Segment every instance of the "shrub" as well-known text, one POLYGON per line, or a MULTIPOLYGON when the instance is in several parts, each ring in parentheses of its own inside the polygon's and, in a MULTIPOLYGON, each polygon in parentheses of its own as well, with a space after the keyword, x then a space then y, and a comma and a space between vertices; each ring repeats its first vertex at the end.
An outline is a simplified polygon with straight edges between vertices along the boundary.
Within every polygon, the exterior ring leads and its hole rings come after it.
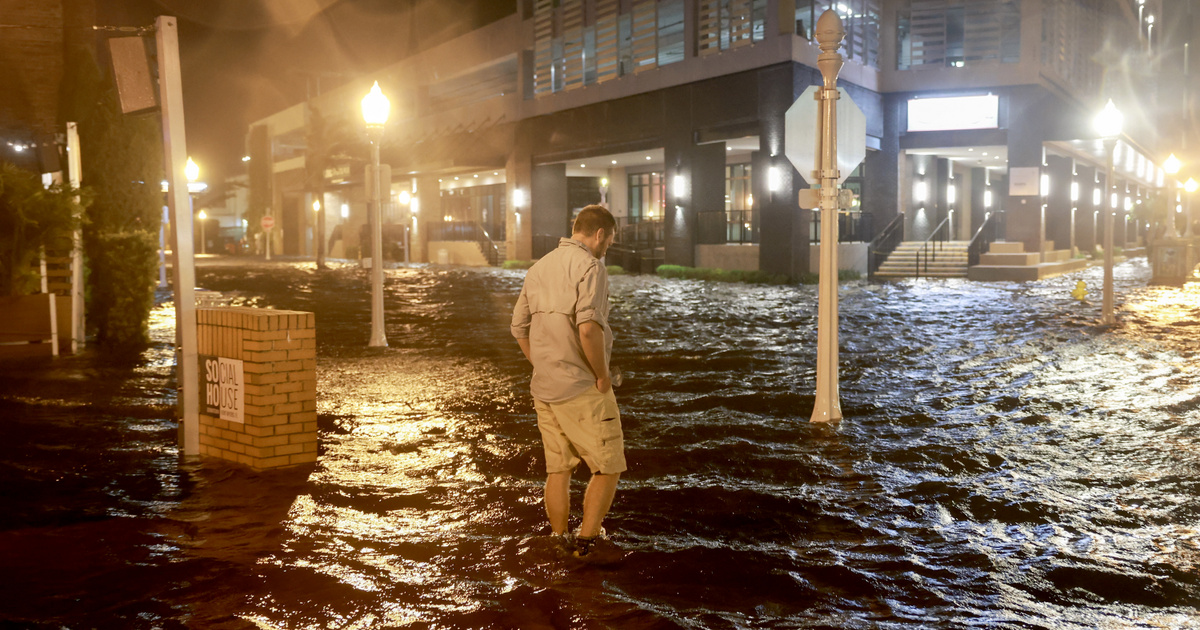
POLYGON ((606 268, 609 275, 625 275, 626 271, 619 265, 608 265, 606 268))
POLYGON ((676 265, 660 265, 656 270, 657 275, 666 278, 694 279, 721 282, 738 282, 760 284, 786 284, 790 281, 786 275, 778 274, 771 274, 761 271, 726 270, 722 269, 688 267, 676 265))
POLYGON ((91 302, 89 316, 98 326, 98 341, 104 346, 141 346, 148 342, 148 320, 154 297, 154 288, 157 272, 157 236, 145 231, 94 234, 87 242, 87 252, 91 265, 91 302))
POLYGON ((507 269, 528 269, 533 265, 534 261, 512 260, 505 260, 502 265, 502 268, 507 269))
POLYGON ((65 185, 55 185, 46 189, 36 175, 8 163, 0 163, 0 295, 20 295, 37 292, 41 278, 32 266, 43 247, 69 252, 71 248, 71 232, 77 227, 81 205, 74 200, 78 192, 65 185))

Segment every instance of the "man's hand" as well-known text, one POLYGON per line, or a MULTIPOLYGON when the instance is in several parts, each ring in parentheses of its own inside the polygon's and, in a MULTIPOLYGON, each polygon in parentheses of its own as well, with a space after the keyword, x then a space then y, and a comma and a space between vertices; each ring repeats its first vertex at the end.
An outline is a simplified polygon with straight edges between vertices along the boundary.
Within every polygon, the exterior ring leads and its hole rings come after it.
POLYGON ((532 363, 531 354, 531 347, 530 342, 528 338, 518 338, 517 342, 524 355, 529 362, 532 363))
POLYGON ((589 365, 596 376, 596 387, 603 394, 611 388, 611 381, 609 375, 608 367, 605 363, 604 338, 604 332, 602 326, 594 321, 586 321, 579 325, 579 331, 581 346, 589 365))

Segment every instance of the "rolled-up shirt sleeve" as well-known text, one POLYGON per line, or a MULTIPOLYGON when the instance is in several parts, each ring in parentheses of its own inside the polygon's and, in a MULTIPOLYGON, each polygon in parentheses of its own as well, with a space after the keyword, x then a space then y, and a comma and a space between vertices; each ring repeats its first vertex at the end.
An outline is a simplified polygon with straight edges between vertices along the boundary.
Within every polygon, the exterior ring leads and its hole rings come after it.
POLYGON ((526 293, 523 287, 513 311, 510 329, 514 338, 521 339, 529 338, 532 318, 526 293))
POLYGON ((605 283, 599 261, 593 261, 582 276, 577 288, 575 310, 575 322, 576 326, 589 321, 597 321, 601 319, 600 308, 606 298, 605 283))

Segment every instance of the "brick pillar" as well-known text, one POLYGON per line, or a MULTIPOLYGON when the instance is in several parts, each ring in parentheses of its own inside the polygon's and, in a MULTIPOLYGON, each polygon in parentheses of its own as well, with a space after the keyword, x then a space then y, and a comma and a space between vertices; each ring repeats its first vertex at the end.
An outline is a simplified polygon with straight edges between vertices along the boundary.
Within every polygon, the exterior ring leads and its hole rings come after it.
POLYGON ((234 308, 197 308, 198 351, 201 356, 200 377, 200 454, 243 464, 259 470, 316 462, 317 456, 315 317, 313 313, 240 307, 234 308), (242 369, 241 379, 235 374, 238 360, 242 369))

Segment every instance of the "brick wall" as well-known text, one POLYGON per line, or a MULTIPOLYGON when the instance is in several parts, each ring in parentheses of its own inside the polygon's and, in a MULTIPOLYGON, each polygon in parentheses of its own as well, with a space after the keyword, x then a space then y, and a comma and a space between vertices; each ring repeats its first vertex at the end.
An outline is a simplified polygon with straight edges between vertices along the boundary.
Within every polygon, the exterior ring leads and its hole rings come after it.
POLYGON ((244 423, 226 421, 200 411, 200 455, 238 462, 259 470, 315 462, 317 457, 315 316, 311 313, 241 307, 197 308, 198 353, 244 361, 244 423))

